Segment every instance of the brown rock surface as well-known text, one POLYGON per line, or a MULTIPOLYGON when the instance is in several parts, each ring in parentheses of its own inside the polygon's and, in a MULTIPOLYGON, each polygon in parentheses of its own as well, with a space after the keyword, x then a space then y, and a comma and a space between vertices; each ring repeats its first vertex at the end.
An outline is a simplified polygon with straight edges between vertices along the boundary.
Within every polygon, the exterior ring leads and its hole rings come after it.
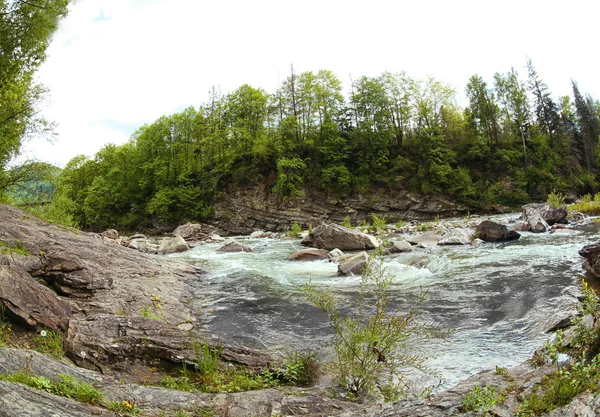
POLYGON ((329 251, 324 249, 305 249, 296 252, 289 256, 287 260, 302 261, 309 261, 323 259, 327 259, 329 251))
POLYGON ((312 246, 316 248, 329 250, 338 249, 343 251, 348 250, 356 250, 373 249, 379 247, 379 244, 375 238, 359 231, 335 224, 327 224, 323 223, 313 229, 311 233, 301 242, 303 245, 312 246))

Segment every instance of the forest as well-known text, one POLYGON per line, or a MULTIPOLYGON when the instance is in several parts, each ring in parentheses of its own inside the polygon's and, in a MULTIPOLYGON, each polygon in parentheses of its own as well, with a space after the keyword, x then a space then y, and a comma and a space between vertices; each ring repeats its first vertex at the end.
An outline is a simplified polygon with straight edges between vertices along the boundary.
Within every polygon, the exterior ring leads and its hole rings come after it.
POLYGON ((432 77, 416 79, 403 72, 354 79, 347 92, 332 71, 291 73, 274 93, 245 85, 226 95, 213 87, 206 103, 161 118, 136 130, 128 143, 119 146, 107 145, 91 159, 79 155, 71 160, 57 178, 51 217, 87 229, 148 227, 152 223, 173 224, 191 220, 204 220, 213 216, 212 204, 230 183, 242 186, 262 182, 285 201, 301 197, 309 187, 324 190, 340 197, 354 193, 368 193, 371 187, 401 187, 424 195, 440 194, 472 207, 473 212, 545 199, 551 191, 574 195, 597 192, 598 141, 600 134, 600 102, 580 91, 576 81, 572 81, 572 96, 555 97, 529 59, 524 78, 515 70, 495 74, 492 81, 473 74, 466 86, 467 107, 461 109, 456 102, 457 92, 448 84, 432 77))

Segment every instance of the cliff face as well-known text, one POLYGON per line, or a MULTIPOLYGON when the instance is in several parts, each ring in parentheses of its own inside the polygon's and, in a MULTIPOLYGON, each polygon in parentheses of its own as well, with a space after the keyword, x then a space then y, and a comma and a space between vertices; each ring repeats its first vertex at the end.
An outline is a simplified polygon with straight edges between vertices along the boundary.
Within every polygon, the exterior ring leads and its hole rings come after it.
POLYGON ((305 197, 285 201, 279 196, 270 191, 271 187, 265 183, 242 188, 230 186, 219 200, 214 204, 215 216, 212 223, 231 233, 246 234, 258 229, 270 231, 285 231, 295 222, 305 226, 316 225, 323 221, 341 223, 348 215, 354 224, 361 223, 364 219, 371 221, 371 212, 391 223, 400 220, 429 220, 437 216, 444 217, 465 215, 469 208, 444 198, 435 196, 424 196, 409 192, 403 189, 372 189, 367 192, 352 196, 340 197, 332 193, 307 188, 305 197))

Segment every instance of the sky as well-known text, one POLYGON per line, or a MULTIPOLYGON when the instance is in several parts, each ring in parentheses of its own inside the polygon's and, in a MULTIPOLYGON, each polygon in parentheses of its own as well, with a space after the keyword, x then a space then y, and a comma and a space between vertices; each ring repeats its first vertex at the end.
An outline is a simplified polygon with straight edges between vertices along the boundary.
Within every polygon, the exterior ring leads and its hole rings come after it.
POLYGON ((208 92, 214 85, 226 94, 245 84, 273 93, 288 75, 293 64, 295 72, 331 69, 349 90, 350 80, 363 76, 376 76, 385 71, 396 72, 405 71, 414 78, 433 76, 452 85, 464 101, 464 90, 470 76, 478 73, 491 84, 495 72, 507 72, 513 67, 525 78, 525 64, 528 57, 555 97, 571 94, 571 79, 576 79, 581 91, 600 99, 597 18, 600 14, 600 2, 593 0, 552 1, 524 0, 482 1, 450 0, 301 0, 79 0, 74 3, 48 48, 48 58, 38 72, 38 80, 50 90, 40 114, 57 125, 53 140, 34 138, 25 143, 22 158, 32 158, 63 166, 74 156, 81 154, 91 157, 107 143, 122 144, 142 125, 190 106, 197 107, 208 100, 208 92))

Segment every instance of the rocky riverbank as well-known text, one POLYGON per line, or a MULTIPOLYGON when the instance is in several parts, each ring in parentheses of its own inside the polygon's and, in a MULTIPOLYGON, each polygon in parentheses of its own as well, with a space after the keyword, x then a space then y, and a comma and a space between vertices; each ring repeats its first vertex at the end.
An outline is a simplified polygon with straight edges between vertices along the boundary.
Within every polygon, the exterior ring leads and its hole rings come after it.
MULTIPOLYGON (((0 302, 6 309, 6 317, 26 333, 37 334, 43 329, 53 329, 65 335, 66 358, 60 361, 27 349, 0 348, 0 372, 4 374, 22 371, 56 381, 64 374, 92 384, 103 393, 105 401, 133 405, 139 416, 207 415, 236 416, 356 416, 438 416, 475 415, 464 410, 463 401, 475 386, 488 387, 504 395, 505 400, 495 405, 489 413, 496 416, 514 416, 524 397, 546 376, 557 369, 549 365, 537 368, 524 364, 513 368, 482 372, 451 389, 422 400, 411 400, 370 406, 329 398, 325 381, 312 388, 269 389, 240 393, 205 394, 185 392, 139 384, 150 374, 150 379, 163 367, 193 362, 197 357, 193 341, 206 340, 212 346, 222 346, 222 361, 257 369, 265 368, 277 358, 214 338, 203 329, 203 324, 191 310, 186 285, 192 281, 196 284, 202 280, 202 271, 188 264, 144 253, 122 245, 117 239, 45 223, 11 206, 1 206, 0 213, 0 302)), ((0 381, 0 416, 110 416, 127 414, 57 396, 42 389, 35 389, 12 382, 0 381)), ((569 405, 554 411, 549 415, 599 415, 600 402, 593 394, 582 393, 569 405)), ((306 241, 317 247, 319 242, 329 242, 330 234, 319 235, 317 231, 306 241)), ((487 229, 490 236, 504 236, 506 231, 499 226, 498 231, 487 229)), ((352 234, 353 243, 358 237, 352 234)))

